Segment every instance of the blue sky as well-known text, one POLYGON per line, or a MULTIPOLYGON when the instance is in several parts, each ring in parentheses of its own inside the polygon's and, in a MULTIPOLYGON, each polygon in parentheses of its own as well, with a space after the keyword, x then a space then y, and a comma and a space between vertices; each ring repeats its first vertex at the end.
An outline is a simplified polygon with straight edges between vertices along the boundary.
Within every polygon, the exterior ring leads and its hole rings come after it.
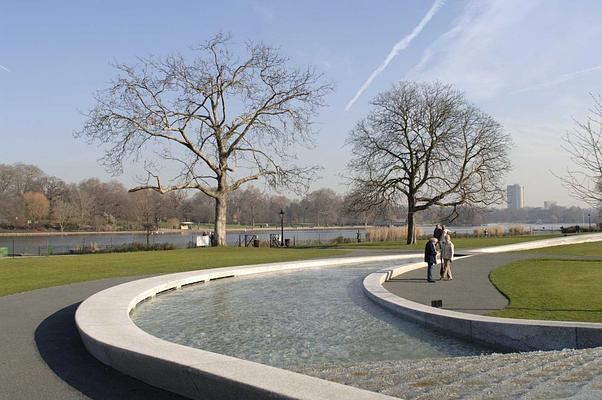
MULTIPOLYGON (((507 182, 524 184, 528 206, 541 206, 544 200, 557 200, 561 205, 575 204, 551 172, 560 174, 568 165, 559 140, 573 124, 572 118, 582 119, 592 103, 588 93, 602 93, 602 23, 602 2, 548 0, 442 1, 432 18, 388 64, 346 112, 346 107, 371 74, 384 62, 394 45, 415 30, 435 1, 247 1, 60 1, 5 1, 0 10, 0 138, 2 145, 0 163, 24 162, 38 165, 48 173, 73 182, 92 176, 111 178, 97 163, 102 151, 72 137, 72 132, 81 126, 82 118, 79 111, 90 108, 94 91, 105 88, 115 74, 111 62, 133 63, 136 56, 165 55, 177 51, 182 52, 220 32, 231 32, 235 41, 256 40, 280 47, 295 65, 314 65, 336 84, 336 90, 327 99, 329 105, 318 117, 318 149, 300 152, 311 163, 321 163, 325 169, 313 188, 327 186, 345 192, 340 177, 350 153, 343 143, 355 122, 366 114, 370 98, 400 79, 439 80, 455 84, 472 102, 495 117, 511 133, 517 146, 511 151, 514 168, 507 182)), ((116 178, 130 186, 140 170, 133 166, 116 178)))

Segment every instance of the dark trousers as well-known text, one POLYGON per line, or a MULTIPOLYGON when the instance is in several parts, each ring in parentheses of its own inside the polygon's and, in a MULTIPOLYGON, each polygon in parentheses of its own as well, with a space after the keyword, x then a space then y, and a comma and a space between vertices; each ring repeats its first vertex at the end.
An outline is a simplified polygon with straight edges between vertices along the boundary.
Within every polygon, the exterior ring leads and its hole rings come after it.
POLYGON ((433 263, 428 263, 427 270, 427 279, 428 281, 432 281, 433 279, 432 275, 434 266, 437 264, 433 263))

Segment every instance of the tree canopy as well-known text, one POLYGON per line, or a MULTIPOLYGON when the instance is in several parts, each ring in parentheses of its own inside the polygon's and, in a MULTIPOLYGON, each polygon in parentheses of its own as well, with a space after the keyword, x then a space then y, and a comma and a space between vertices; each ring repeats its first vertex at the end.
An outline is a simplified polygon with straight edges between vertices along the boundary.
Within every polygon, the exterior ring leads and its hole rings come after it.
POLYGON ((565 137, 563 146, 576 166, 567 170, 566 176, 561 177, 562 182, 572 196, 594 207, 602 207, 602 95, 592 95, 594 104, 585 121, 575 121, 575 127, 565 137))
POLYGON ((353 158, 349 163, 352 204, 357 211, 364 211, 383 204, 402 203, 407 206, 408 243, 414 242, 414 218, 416 213, 434 206, 455 208, 465 204, 492 205, 504 199, 503 179, 510 166, 508 154, 511 146, 511 138, 494 119, 468 102, 462 93, 451 86, 437 82, 433 83, 400 82, 374 99, 368 116, 357 123, 348 140, 352 146, 353 158))
POLYGON ((233 52, 229 36, 218 35, 196 50, 192 60, 181 55, 141 59, 137 66, 116 65, 120 74, 109 88, 96 94, 96 105, 89 111, 84 127, 76 134, 105 146, 104 164, 111 172, 121 172, 126 159, 144 159, 149 178, 131 191, 150 189, 162 193, 185 189, 195 189, 214 199, 216 204, 215 229, 217 244, 225 244, 226 205, 229 195, 248 182, 263 178, 271 188, 284 187, 294 190, 305 188, 314 175, 316 166, 300 166, 295 163, 295 144, 310 145, 313 133, 311 120, 323 104, 323 98, 332 88, 312 67, 301 69, 292 68, 277 49, 258 43, 247 43, 244 55, 233 52), (166 177, 165 164, 177 165, 179 172, 174 176, 166 177))

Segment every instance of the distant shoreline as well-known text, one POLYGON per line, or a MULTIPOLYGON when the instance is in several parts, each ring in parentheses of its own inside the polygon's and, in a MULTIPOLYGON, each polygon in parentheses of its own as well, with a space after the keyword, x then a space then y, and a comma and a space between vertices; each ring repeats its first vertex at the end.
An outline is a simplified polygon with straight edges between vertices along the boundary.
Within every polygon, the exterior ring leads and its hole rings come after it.
MULTIPOLYGON (((0 232, 0 237, 35 237, 58 236, 74 236, 97 235, 146 235, 148 231, 142 230, 134 231, 92 231, 38 232, 0 232)), ((364 230, 374 226, 365 226, 360 226, 312 227, 284 227, 284 231, 321 231, 344 230, 364 230)), ((152 235, 173 234, 200 234, 211 231, 210 227, 205 229, 191 229, 187 230, 175 229, 162 229, 151 233, 152 235)), ((237 228, 226 229, 226 233, 248 233, 261 232, 280 231, 281 227, 273 226, 275 227, 237 228)))

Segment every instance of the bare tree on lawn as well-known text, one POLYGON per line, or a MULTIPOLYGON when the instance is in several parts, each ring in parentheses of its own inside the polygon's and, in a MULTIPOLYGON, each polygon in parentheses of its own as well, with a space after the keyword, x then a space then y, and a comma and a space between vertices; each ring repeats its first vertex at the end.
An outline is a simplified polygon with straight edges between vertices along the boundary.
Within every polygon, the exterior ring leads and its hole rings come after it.
POLYGON ((97 93, 95 107, 90 110, 83 128, 76 135, 106 146, 104 165, 114 173, 121 173, 125 159, 144 159, 148 177, 145 183, 129 190, 151 189, 161 193, 194 188, 215 200, 215 232, 218 245, 224 245, 228 196, 245 183, 263 178, 272 187, 285 187, 297 191, 307 185, 314 175, 316 167, 295 166, 295 144, 311 145, 312 133, 311 119, 323 104, 323 98, 332 89, 313 68, 295 69, 288 66, 288 61, 275 49, 262 44, 247 43, 245 56, 237 57, 229 49, 229 37, 218 35, 197 50, 198 56, 192 59, 177 55, 161 58, 141 59, 138 66, 117 65, 121 74, 108 89, 97 93), (167 181, 159 172, 166 169, 157 160, 178 166, 179 172, 167 181))
POLYGON ((505 192, 502 186, 504 176, 510 167, 508 155, 512 140, 494 119, 466 101, 462 93, 448 85, 437 82, 433 83, 399 82, 388 91, 380 94, 372 102, 372 108, 367 117, 359 121, 351 133, 348 141, 353 147, 353 156, 348 166, 351 172, 350 178, 352 189, 349 197, 355 210, 359 212, 387 204, 404 204, 407 208, 408 244, 415 243, 415 214, 434 206, 451 207, 450 220, 456 207, 465 204, 491 205, 503 200, 505 192))
POLYGON ((576 126, 565 136, 563 146, 576 166, 572 169, 568 169, 566 175, 560 178, 565 187, 569 189, 571 196, 583 201, 593 207, 602 207, 602 95, 592 95, 595 104, 584 122, 575 121, 576 126))

